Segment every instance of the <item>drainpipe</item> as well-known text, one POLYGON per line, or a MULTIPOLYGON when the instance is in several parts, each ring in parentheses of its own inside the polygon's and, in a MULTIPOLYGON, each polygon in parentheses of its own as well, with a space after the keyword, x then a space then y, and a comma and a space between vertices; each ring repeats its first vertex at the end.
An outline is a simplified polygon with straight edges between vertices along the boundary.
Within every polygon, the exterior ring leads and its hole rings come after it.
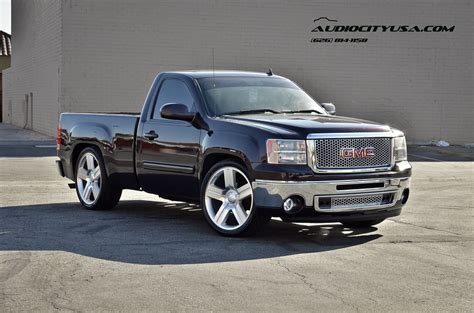
POLYGON ((23 128, 26 129, 28 125, 28 119, 29 121, 28 117, 29 99, 29 95, 27 94, 25 94, 25 122, 23 128))
POLYGON ((29 110, 30 114, 30 129, 33 129, 33 94, 34 93, 30 92, 30 112, 29 110))

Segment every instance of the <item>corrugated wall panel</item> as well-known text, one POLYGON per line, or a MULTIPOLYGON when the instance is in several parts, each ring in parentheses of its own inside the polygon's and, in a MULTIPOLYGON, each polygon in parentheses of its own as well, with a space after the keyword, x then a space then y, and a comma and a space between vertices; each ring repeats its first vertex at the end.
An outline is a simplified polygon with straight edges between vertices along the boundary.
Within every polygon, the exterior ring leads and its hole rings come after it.
MULTIPOLYGON (((369 119, 393 125, 404 130, 412 143, 443 139, 455 143, 474 142, 472 122, 473 118, 472 3, 468 1, 390 1, 386 0, 288 1, 255 0, 251 1, 153 1, 93 0, 63 1, 61 89, 61 111, 139 111, 152 79, 159 71, 170 70, 212 68, 211 48, 215 49, 215 68, 220 69, 231 69, 265 71, 269 65, 277 73, 295 80, 321 102, 335 102, 339 114, 369 119), (313 19, 326 16, 348 25, 456 25, 453 33, 366 33, 346 34, 345 37, 367 37, 369 42, 361 44, 311 44, 313 19)), ((54 127, 46 119, 40 130, 54 132, 54 127)), ((333 34, 322 34, 317 37, 334 37, 333 34)), ((14 54, 16 49, 13 38, 14 54)))

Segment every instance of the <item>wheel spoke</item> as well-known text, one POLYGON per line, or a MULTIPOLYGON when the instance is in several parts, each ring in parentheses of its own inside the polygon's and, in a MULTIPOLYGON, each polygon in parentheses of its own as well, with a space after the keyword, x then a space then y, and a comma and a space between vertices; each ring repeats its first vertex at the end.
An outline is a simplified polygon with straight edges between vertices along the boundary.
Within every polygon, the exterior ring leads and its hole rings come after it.
POLYGON ((216 224, 224 226, 227 220, 230 211, 227 209, 226 204, 223 203, 220 207, 214 218, 214 220, 216 224))
POLYGON ((83 193, 83 199, 86 200, 90 200, 90 196, 92 191, 92 186, 91 182, 87 182, 84 188, 83 193))
POLYGON ((90 152, 86 152, 81 158, 78 164, 77 169, 76 179, 77 189, 79 193, 80 199, 88 205, 93 205, 97 200, 100 194, 101 190, 101 175, 100 164, 97 158, 90 152))
POLYGON ((225 187, 235 187, 235 171, 231 168, 225 168, 224 171, 224 175, 225 187))
POLYGON ((99 195, 100 189, 98 182, 93 182, 91 186, 93 197, 94 195, 94 199, 97 199, 99 195))
POLYGON ((94 159, 92 155, 93 154, 87 154, 86 157, 87 169, 89 170, 93 170, 94 168, 94 159))
POLYGON ((86 180, 88 178, 87 171, 87 170, 81 167, 78 170, 77 177, 81 179, 82 180, 86 180))
POLYGON ((206 191, 206 196, 207 196, 216 200, 224 202, 224 190, 214 185, 209 185, 206 191))
POLYGON ((98 165, 97 167, 93 169, 92 173, 92 177, 95 181, 96 180, 100 177, 100 168, 98 165))
POLYGON ((250 183, 246 184, 237 189, 237 191, 239 194, 239 199, 242 200, 248 197, 252 194, 252 188, 250 184, 248 184, 250 183))
POLYGON ((241 225, 246 222, 247 216, 247 215, 240 204, 238 204, 232 210, 233 213, 239 225, 241 225))

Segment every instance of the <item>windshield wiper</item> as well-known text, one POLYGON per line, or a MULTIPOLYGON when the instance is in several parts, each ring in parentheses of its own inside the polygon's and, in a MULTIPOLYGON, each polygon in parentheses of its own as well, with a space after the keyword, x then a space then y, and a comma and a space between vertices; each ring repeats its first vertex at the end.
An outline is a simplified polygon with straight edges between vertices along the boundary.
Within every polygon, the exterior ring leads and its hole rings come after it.
POLYGON ((256 109, 252 110, 244 110, 232 112, 226 113, 221 115, 235 115, 246 114, 250 114, 267 113, 273 113, 275 114, 282 113, 282 112, 270 109, 256 109))
POLYGON ((304 109, 302 110, 295 110, 283 111, 280 113, 311 113, 315 112, 313 113, 323 114, 323 113, 317 110, 313 109, 304 109))

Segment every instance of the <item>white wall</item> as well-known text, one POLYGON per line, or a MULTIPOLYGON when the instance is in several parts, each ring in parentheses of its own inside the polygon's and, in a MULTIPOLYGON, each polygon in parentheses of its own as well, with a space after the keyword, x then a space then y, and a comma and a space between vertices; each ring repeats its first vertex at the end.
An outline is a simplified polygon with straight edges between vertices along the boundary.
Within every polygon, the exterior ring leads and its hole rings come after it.
MULTIPOLYGON (((472 5, 470 1, 349 0, 323 1, 272 1, 268 0, 238 1, 172 1, 70 0, 62 2, 62 28, 61 107, 66 111, 139 111, 153 77, 160 71, 169 70, 212 68, 211 48, 215 49, 215 69, 234 69, 264 71, 270 65, 276 73, 293 79, 320 101, 336 103, 339 114, 364 118, 390 124, 405 130, 410 141, 421 142, 443 139, 455 143, 474 142, 472 121, 473 117, 472 5), (455 25, 455 32, 449 33, 378 33, 347 35, 345 37, 368 37, 366 44, 311 44, 313 20, 321 16, 337 19, 342 23, 359 25, 378 24, 455 25)), ((55 128, 46 119, 40 130, 52 133, 55 128)), ((15 17, 14 13, 13 41, 15 46, 15 17)))
POLYGON ((47 0, 36 1, 16 0, 12 2, 12 51, 15 55, 12 59, 11 67, 3 72, 4 78, 3 109, 4 121, 23 127, 32 128, 43 133, 53 135, 57 126, 59 106, 61 38, 61 1, 47 0), (31 104, 26 105, 25 94, 28 94, 29 102, 33 93, 33 117, 31 117, 31 104))

